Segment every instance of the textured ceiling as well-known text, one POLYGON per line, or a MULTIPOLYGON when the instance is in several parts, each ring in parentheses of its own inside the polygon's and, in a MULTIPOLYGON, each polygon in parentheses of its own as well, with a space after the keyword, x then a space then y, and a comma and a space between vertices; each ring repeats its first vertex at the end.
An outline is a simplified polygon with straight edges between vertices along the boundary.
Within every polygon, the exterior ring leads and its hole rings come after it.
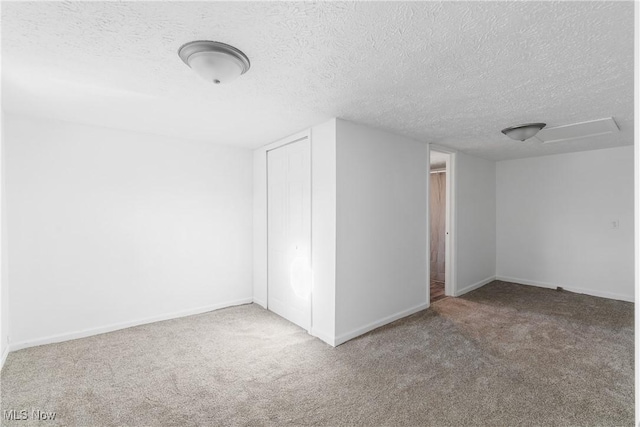
POLYGON ((633 144, 633 35, 634 15, 632 2, 366 2, 268 2, 2 2, 3 108, 7 111, 255 148, 335 116, 496 160, 633 144), (228 86, 216 86, 200 80, 176 55, 180 44, 197 39, 210 39, 232 44, 250 56, 252 70, 228 86), (552 126, 613 116, 622 131, 616 136, 546 145, 513 142, 499 132, 505 126, 542 120, 552 126))

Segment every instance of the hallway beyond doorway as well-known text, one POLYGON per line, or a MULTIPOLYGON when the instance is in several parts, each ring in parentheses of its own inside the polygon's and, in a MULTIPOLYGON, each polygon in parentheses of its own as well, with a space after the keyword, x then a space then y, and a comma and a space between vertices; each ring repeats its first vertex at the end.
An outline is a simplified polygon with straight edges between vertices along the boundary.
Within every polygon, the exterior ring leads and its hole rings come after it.
POLYGON ((432 303, 439 300, 446 298, 445 291, 445 284, 443 281, 431 280, 430 283, 430 302, 432 303))

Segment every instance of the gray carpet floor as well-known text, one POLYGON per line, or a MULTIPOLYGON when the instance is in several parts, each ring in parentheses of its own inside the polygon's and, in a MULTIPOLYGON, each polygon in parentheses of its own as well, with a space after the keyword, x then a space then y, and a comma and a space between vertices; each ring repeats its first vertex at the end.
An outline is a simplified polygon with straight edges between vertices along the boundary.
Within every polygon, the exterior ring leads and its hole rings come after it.
POLYGON ((140 426, 289 425, 533 426, 633 426, 633 304, 569 293, 499 282, 495 282, 459 298, 447 298, 433 304, 429 309, 376 330, 333 349, 283 319, 255 305, 234 307, 194 316, 150 324, 83 339, 11 352, 1 373, 2 409, 56 411, 55 421, 3 421, 3 425, 140 426))

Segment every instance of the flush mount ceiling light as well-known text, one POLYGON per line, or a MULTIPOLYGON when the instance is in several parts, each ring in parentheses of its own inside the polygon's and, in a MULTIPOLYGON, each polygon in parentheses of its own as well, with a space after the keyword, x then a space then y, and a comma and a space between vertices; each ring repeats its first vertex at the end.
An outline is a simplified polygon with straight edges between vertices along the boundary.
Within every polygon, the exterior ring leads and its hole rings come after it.
POLYGON ((534 136, 542 129, 547 125, 544 123, 531 123, 509 127, 502 130, 501 132, 512 139, 520 141, 524 141, 534 136))
POLYGON ((238 49, 232 46, 223 43, 211 41, 194 41, 185 44, 179 48, 178 54, 184 63, 194 70, 199 76, 206 80, 215 84, 228 83, 248 71, 250 67, 250 62, 246 55, 238 49))

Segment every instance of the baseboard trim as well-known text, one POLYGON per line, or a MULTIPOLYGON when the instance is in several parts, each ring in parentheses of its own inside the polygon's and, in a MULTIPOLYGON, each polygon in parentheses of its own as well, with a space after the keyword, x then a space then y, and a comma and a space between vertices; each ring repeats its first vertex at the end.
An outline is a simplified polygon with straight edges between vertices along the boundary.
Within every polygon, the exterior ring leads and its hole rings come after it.
POLYGON ((331 346, 333 347, 337 346, 335 338, 331 336, 330 335, 312 328, 310 332, 311 335, 321 340, 331 346))
POLYGON ((252 299, 253 303, 254 303, 261 306, 261 307, 266 309, 267 307, 266 301, 265 303, 264 301, 254 298, 252 299))
POLYGON ((594 296, 604 298, 624 301, 629 302, 635 302, 635 298, 624 295, 613 293, 601 291, 596 291, 582 288, 568 287, 562 287, 566 291, 594 296))
MULTIPOLYGON (((329 334, 317 330, 312 327, 308 332, 309 334, 334 347, 336 346, 335 338, 329 334)), ((252 302, 263 307, 261 308, 267 309, 267 304, 260 300, 254 298, 252 302)))
POLYGON ((491 276, 466 287, 456 291, 454 296, 457 297, 461 296, 469 292, 479 288, 495 280, 496 280, 496 276, 491 276))
POLYGON ((426 302, 419 305, 383 318, 351 331, 335 338, 335 346, 342 344, 354 338, 397 320, 428 308, 430 303, 426 302))
POLYGON ((557 289, 557 285, 545 282, 541 282, 511 277, 501 276, 496 276, 496 280, 514 283, 523 285, 540 287, 544 288, 553 289, 557 289))
POLYGON ((552 289, 556 289, 561 286, 566 291, 598 297, 631 302, 636 302, 633 296, 624 295, 608 292, 568 286, 552 284, 544 282, 533 281, 524 279, 501 276, 497 276, 496 279, 497 280, 518 284, 552 289))
POLYGON ((108 325, 101 327, 54 335, 46 337, 18 342, 11 343, 9 350, 14 351, 37 346, 67 341, 106 333, 137 326, 199 314, 224 308, 234 306, 252 303, 254 298, 244 298, 242 299, 185 310, 136 320, 108 325))
POLYGON ((0 363, 0 371, 1 371, 7 358, 8 354, 10 351, 10 346, 8 346, 4 351, 1 356, 0 363))

